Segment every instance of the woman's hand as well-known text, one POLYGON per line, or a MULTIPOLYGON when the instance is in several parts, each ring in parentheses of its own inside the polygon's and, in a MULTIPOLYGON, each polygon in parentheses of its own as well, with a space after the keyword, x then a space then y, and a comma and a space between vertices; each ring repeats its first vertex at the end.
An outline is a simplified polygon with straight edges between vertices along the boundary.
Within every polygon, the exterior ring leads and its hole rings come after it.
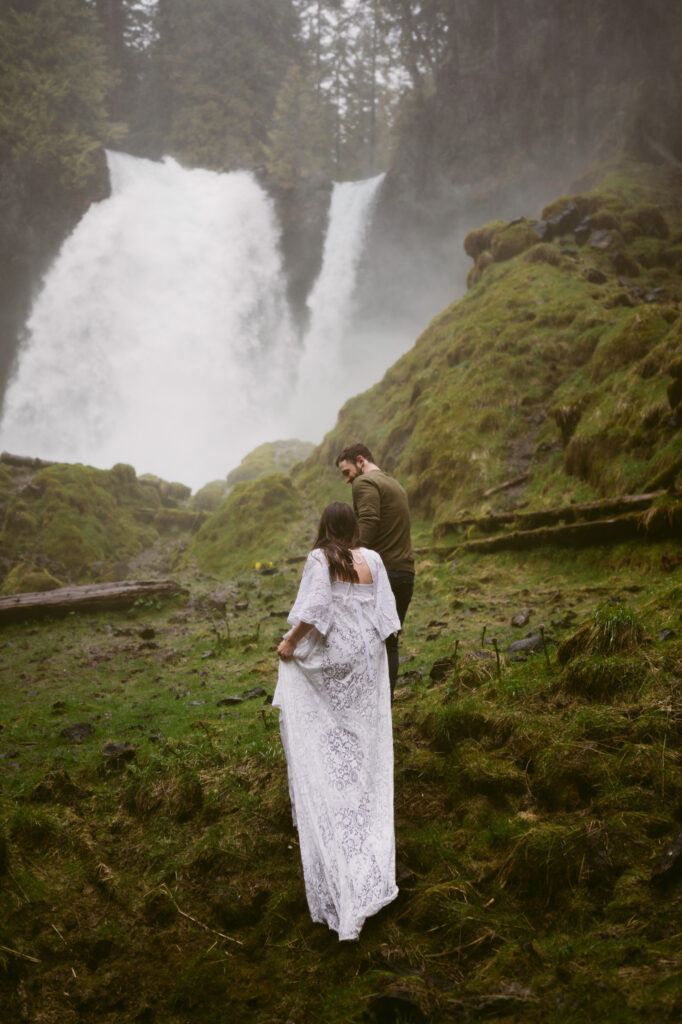
POLYGON ((290 638, 286 636, 279 644, 277 648, 277 653, 282 660, 289 660, 294 656, 296 644, 292 644, 290 638))
POLYGON ((296 647, 300 640, 313 628, 312 625, 301 621, 282 640, 277 648, 277 652, 280 658, 284 660, 289 660, 294 657, 296 647))

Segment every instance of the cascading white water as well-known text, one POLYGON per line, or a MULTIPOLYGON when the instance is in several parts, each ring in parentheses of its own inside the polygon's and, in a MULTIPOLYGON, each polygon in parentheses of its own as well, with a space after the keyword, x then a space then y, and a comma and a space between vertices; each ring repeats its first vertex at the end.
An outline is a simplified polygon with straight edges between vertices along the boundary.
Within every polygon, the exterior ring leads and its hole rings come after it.
POLYGON ((279 247, 279 231, 272 203, 250 174, 187 170, 168 157, 160 163, 109 152, 112 196, 91 207, 62 247, 30 315, 16 373, 8 388, 0 431, 0 446, 12 452, 108 468, 116 462, 131 462, 139 473, 150 472, 198 487, 225 474, 258 443, 295 436, 318 443, 345 399, 371 384, 401 352, 394 350, 380 355, 371 376, 349 374, 344 364, 356 277, 373 202, 383 177, 334 185, 321 273, 309 297, 311 316, 303 347, 294 335, 286 299, 279 247))
POLYGON ((307 301, 310 317, 300 364, 292 422, 298 430, 308 429, 318 436, 332 427, 341 403, 373 381, 354 375, 348 366, 346 337, 352 317, 357 274, 376 196, 385 174, 355 182, 335 183, 332 195, 321 269, 307 301))
POLYGON ((67 461, 82 461, 106 468, 119 461, 131 462, 139 472, 149 471, 196 486, 223 475, 253 446, 281 436, 281 397, 294 377, 296 346, 289 320, 279 250, 279 233, 272 205, 251 174, 185 170, 170 158, 158 163, 119 154, 108 154, 112 197, 91 207, 64 245, 47 278, 30 317, 15 379, 8 389, 0 438, 4 449, 67 461))

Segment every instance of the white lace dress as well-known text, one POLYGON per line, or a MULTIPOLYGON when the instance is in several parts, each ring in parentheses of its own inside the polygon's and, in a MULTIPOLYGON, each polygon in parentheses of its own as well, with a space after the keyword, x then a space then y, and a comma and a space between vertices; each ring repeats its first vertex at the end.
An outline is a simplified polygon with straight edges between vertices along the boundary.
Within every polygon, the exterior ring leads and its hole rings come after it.
POLYGON ((302 621, 315 627, 298 643, 293 660, 281 661, 273 705, 280 709, 280 728, 288 766, 289 785, 294 821, 298 829, 307 898, 313 921, 327 923, 344 940, 357 939, 365 919, 396 898, 393 802, 393 752, 389 678, 384 638, 400 628, 394 599, 381 558, 376 552, 361 548, 374 582, 367 584, 331 582, 325 554, 318 548, 308 555, 297 598, 287 620, 293 627, 302 621))

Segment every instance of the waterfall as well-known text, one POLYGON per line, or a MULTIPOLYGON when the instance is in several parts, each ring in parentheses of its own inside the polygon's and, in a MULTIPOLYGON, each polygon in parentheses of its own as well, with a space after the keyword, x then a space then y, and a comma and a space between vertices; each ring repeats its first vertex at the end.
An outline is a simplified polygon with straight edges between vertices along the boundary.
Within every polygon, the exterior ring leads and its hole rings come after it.
POLYGON ((5 449, 52 459, 84 462, 103 467, 129 461, 138 469, 197 486, 224 475, 255 445, 282 436, 278 403, 294 370, 295 340, 290 326, 279 249, 279 232, 272 204, 251 174, 185 170, 169 157, 158 163, 121 154, 108 153, 112 196, 91 207, 62 247, 31 313, 15 376, 8 389, 0 438, 5 449))
MULTIPOLYGON (((63 245, 44 282, 26 326, 15 373, 7 391, 0 431, 0 447, 17 453, 108 468, 117 462, 130 462, 139 473, 150 472, 197 487, 227 474, 249 450, 266 441, 298 436, 317 443, 333 424, 341 403, 374 380, 348 373, 346 361, 357 272, 374 199, 383 177, 334 185, 321 273, 309 296, 310 322, 303 344, 293 331, 287 302, 274 206, 249 172, 222 173, 183 168, 170 158, 155 162, 118 153, 107 153, 112 195, 91 207, 63 245)), ((376 380, 399 353, 384 352, 372 372, 376 380)))
MULTIPOLYGON (((378 189, 385 176, 381 174, 373 178, 355 182, 335 183, 331 200, 321 270, 307 301, 310 317, 300 364, 293 420, 319 436, 332 427, 341 403, 373 381, 352 373, 349 358, 352 346, 347 335, 352 323, 353 299, 359 265, 378 189)), ((387 361, 380 369, 386 369, 387 361)))

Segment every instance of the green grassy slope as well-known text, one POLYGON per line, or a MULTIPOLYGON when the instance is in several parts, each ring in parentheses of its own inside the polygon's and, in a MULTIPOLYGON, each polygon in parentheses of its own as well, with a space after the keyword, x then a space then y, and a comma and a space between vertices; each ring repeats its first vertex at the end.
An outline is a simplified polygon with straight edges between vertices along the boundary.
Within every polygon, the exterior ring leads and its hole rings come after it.
POLYGON ((381 465, 404 481, 416 513, 430 520, 450 519, 465 510, 479 514, 506 506, 504 492, 488 501, 485 491, 526 471, 529 479, 522 495, 514 492, 514 506, 535 508, 641 490, 659 478, 670 484, 682 467, 679 417, 672 412, 679 399, 682 281, 682 212, 676 180, 665 170, 637 167, 613 173, 595 191, 556 202, 546 212, 549 217, 573 200, 584 215, 592 217, 591 240, 609 229, 610 245, 604 251, 576 244, 570 231, 542 244, 528 224, 509 228, 496 222, 480 238, 472 286, 465 296, 434 319, 411 350, 372 389, 346 403, 336 425, 319 448, 294 475, 302 488, 321 488, 321 478, 331 482, 334 458, 344 443, 365 438, 381 465), (521 230, 513 246, 495 246, 496 241, 521 230))
POLYGON ((682 764, 680 760, 682 640, 679 546, 666 544, 598 549, 576 555, 466 556, 448 564, 422 559, 403 641, 403 663, 394 707, 396 827, 400 897, 365 926, 359 942, 342 944, 308 917, 276 716, 263 697, 274 692, 277 642, 301 566, 270 574, 247 569, 226 584, 195 585, 191 603, 5 627, 0 637, 0 995, 4 1019, 79 1024, 274 1022, 454 1021, 488 1019, 556 1024, 572 1021, 676 1021, 682 1009, 681 887, 651 885, 651 873, 682 825, 682 764), (548 650, 518 657, 507 646, 543 623, 548 650), (513 612, 530 608, 529 626, 510 626, 513 612), (130 744, 135 753, 107 754, 108 741, 130 744), (62 732, 78 722, 88 727, 78 742, 62 732), (586 620, 578 653, 570 641, 586 620))

